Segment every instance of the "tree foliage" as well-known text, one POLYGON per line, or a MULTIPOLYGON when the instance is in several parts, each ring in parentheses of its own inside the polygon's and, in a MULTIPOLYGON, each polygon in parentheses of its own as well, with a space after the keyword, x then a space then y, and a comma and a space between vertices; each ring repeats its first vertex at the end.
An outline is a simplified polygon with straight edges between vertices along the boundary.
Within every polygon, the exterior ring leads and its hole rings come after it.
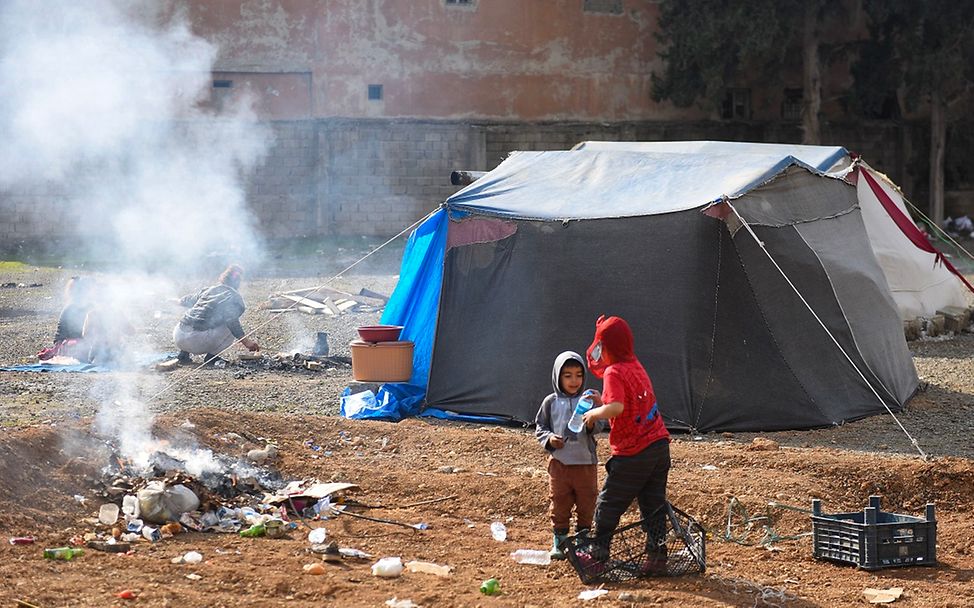
POLYGON ((665 0, 660 4, 660 16, 656 37, 662 48, 659 54, 664 63, 663 71, 652 75, 654 100, 669 100, 679 107, 691 106, 701 99, 718 107, 722 100, 726 87, 746 71, 758 71, 757 77, 776 75, 784 65, 788 43, 793 38, 795 25, 793 16, 783 9, 791 0, 748 0, 743 2, 730 0, 699 0, 692 2, 665 0))
MULTIPOLYGON (((853 69, 856 77, 856 90, 865 100, 870 98, 869 86, 881 78, 886 86, 902 90, 906 110, 915 110, 920 103, 929 101, 931 93, 938 93, 948 103, 970 93, 974 80, 974 0, 943 1, 921 0, 865 0, 864 7, 870 21, 870 37, 853 69)), ((878 94, 873 88, 872 95, 873 102, 878 94)))

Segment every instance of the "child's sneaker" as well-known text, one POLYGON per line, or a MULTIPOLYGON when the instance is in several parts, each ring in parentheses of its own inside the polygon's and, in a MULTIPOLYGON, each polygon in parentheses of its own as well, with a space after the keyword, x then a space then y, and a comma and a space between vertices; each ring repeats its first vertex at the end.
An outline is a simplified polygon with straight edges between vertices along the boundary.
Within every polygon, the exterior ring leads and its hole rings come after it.
POLYGON ((664 547, 663 552, 649 553, 640 565, 638 573, 642 576, 663 576, 667 574, 667 554, 664 547))
POLYGON ((598 559, 590 553, 585 551, 580 551, 576 553, 579 566, 585 577, 596 576, 603 574, 607 568, 605 560, 598 559))

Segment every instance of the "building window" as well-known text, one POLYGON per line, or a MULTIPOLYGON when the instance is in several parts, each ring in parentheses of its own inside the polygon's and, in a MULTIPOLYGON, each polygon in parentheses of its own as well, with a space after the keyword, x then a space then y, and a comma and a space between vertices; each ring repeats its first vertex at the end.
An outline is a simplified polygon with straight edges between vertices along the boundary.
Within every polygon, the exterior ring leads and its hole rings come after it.
POLYGON ((751 91, 747 88, 728 88, 726 94, 722 109, 722 118, 727 119, 748 120, 751 116, 751 91))
POLYGON ((383 99, 383 85, 379 84, 369 84, 368 87, 368 98, 370 101, 381 100, 383 99))
POLYGON ((619 15, 623 13, 623 0, 583 0, 583 12, 606 14, 619 15))
POLYGON ((233 80, 213 80, 212 85, 213 88, 219 88, 223 89, 228 88, 233 88, 233 80))
POLYGON ((793 89, 785 89, 782 104, 781 116, 784 120, 795 121, 801 120, 801 115, 803 95, 803 89, 799 88, 793 89))

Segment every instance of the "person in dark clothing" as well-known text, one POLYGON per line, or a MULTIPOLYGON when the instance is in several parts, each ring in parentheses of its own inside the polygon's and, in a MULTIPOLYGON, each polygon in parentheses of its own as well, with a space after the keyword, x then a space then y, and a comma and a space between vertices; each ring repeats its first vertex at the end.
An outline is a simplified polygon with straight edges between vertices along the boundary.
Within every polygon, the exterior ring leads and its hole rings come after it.
POLYGON ((178 301, 181 305, 189 308, 174 329, 173 338, 179 352, 178 359, 183 363, 191 363, 191 354, 205 354, 205 362, 212 364, 219 359, 219 354, 237 341, 251 351, 259 351, 259 345, 253 340, 246 337, 240 322, 240 318, 246 308, 242 298, 238 291, 242 278, 242 268, 231 264, 220 276, 218 284, 203 289, 196 293, 185 296, 178 301))
POLYGON ((60 314, 54 337, 54 345, 39 351, 38 358, 43 361, 51 359, 57 356, 66 356, 76 358, 83 361, 87 359, 87 348, 83 341, 85 324, 87 318, 94 306, 93 298, 94 280, 76 276, 70 278, 66 285, 64 294, 65 304, 60 314))

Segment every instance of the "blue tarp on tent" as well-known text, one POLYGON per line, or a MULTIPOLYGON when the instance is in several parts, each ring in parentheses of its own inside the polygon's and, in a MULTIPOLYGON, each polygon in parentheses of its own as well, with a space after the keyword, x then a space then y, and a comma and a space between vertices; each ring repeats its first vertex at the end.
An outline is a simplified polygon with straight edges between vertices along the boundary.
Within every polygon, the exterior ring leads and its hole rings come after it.
POLYGON ((405 326, 399 339, 412 341, 414 345, 413 370, 409 383, 383 385, 370 401, 347 393, 342 397, 340 412, 345 417, 361 419, 366 418, 396 420, 419 413, 428 380, 437 316, 447 232, 447 209, 439 209, 423 221, 410 236, 405 247, 398 283, 386 306, 380 322, 384 324, 405 326))

